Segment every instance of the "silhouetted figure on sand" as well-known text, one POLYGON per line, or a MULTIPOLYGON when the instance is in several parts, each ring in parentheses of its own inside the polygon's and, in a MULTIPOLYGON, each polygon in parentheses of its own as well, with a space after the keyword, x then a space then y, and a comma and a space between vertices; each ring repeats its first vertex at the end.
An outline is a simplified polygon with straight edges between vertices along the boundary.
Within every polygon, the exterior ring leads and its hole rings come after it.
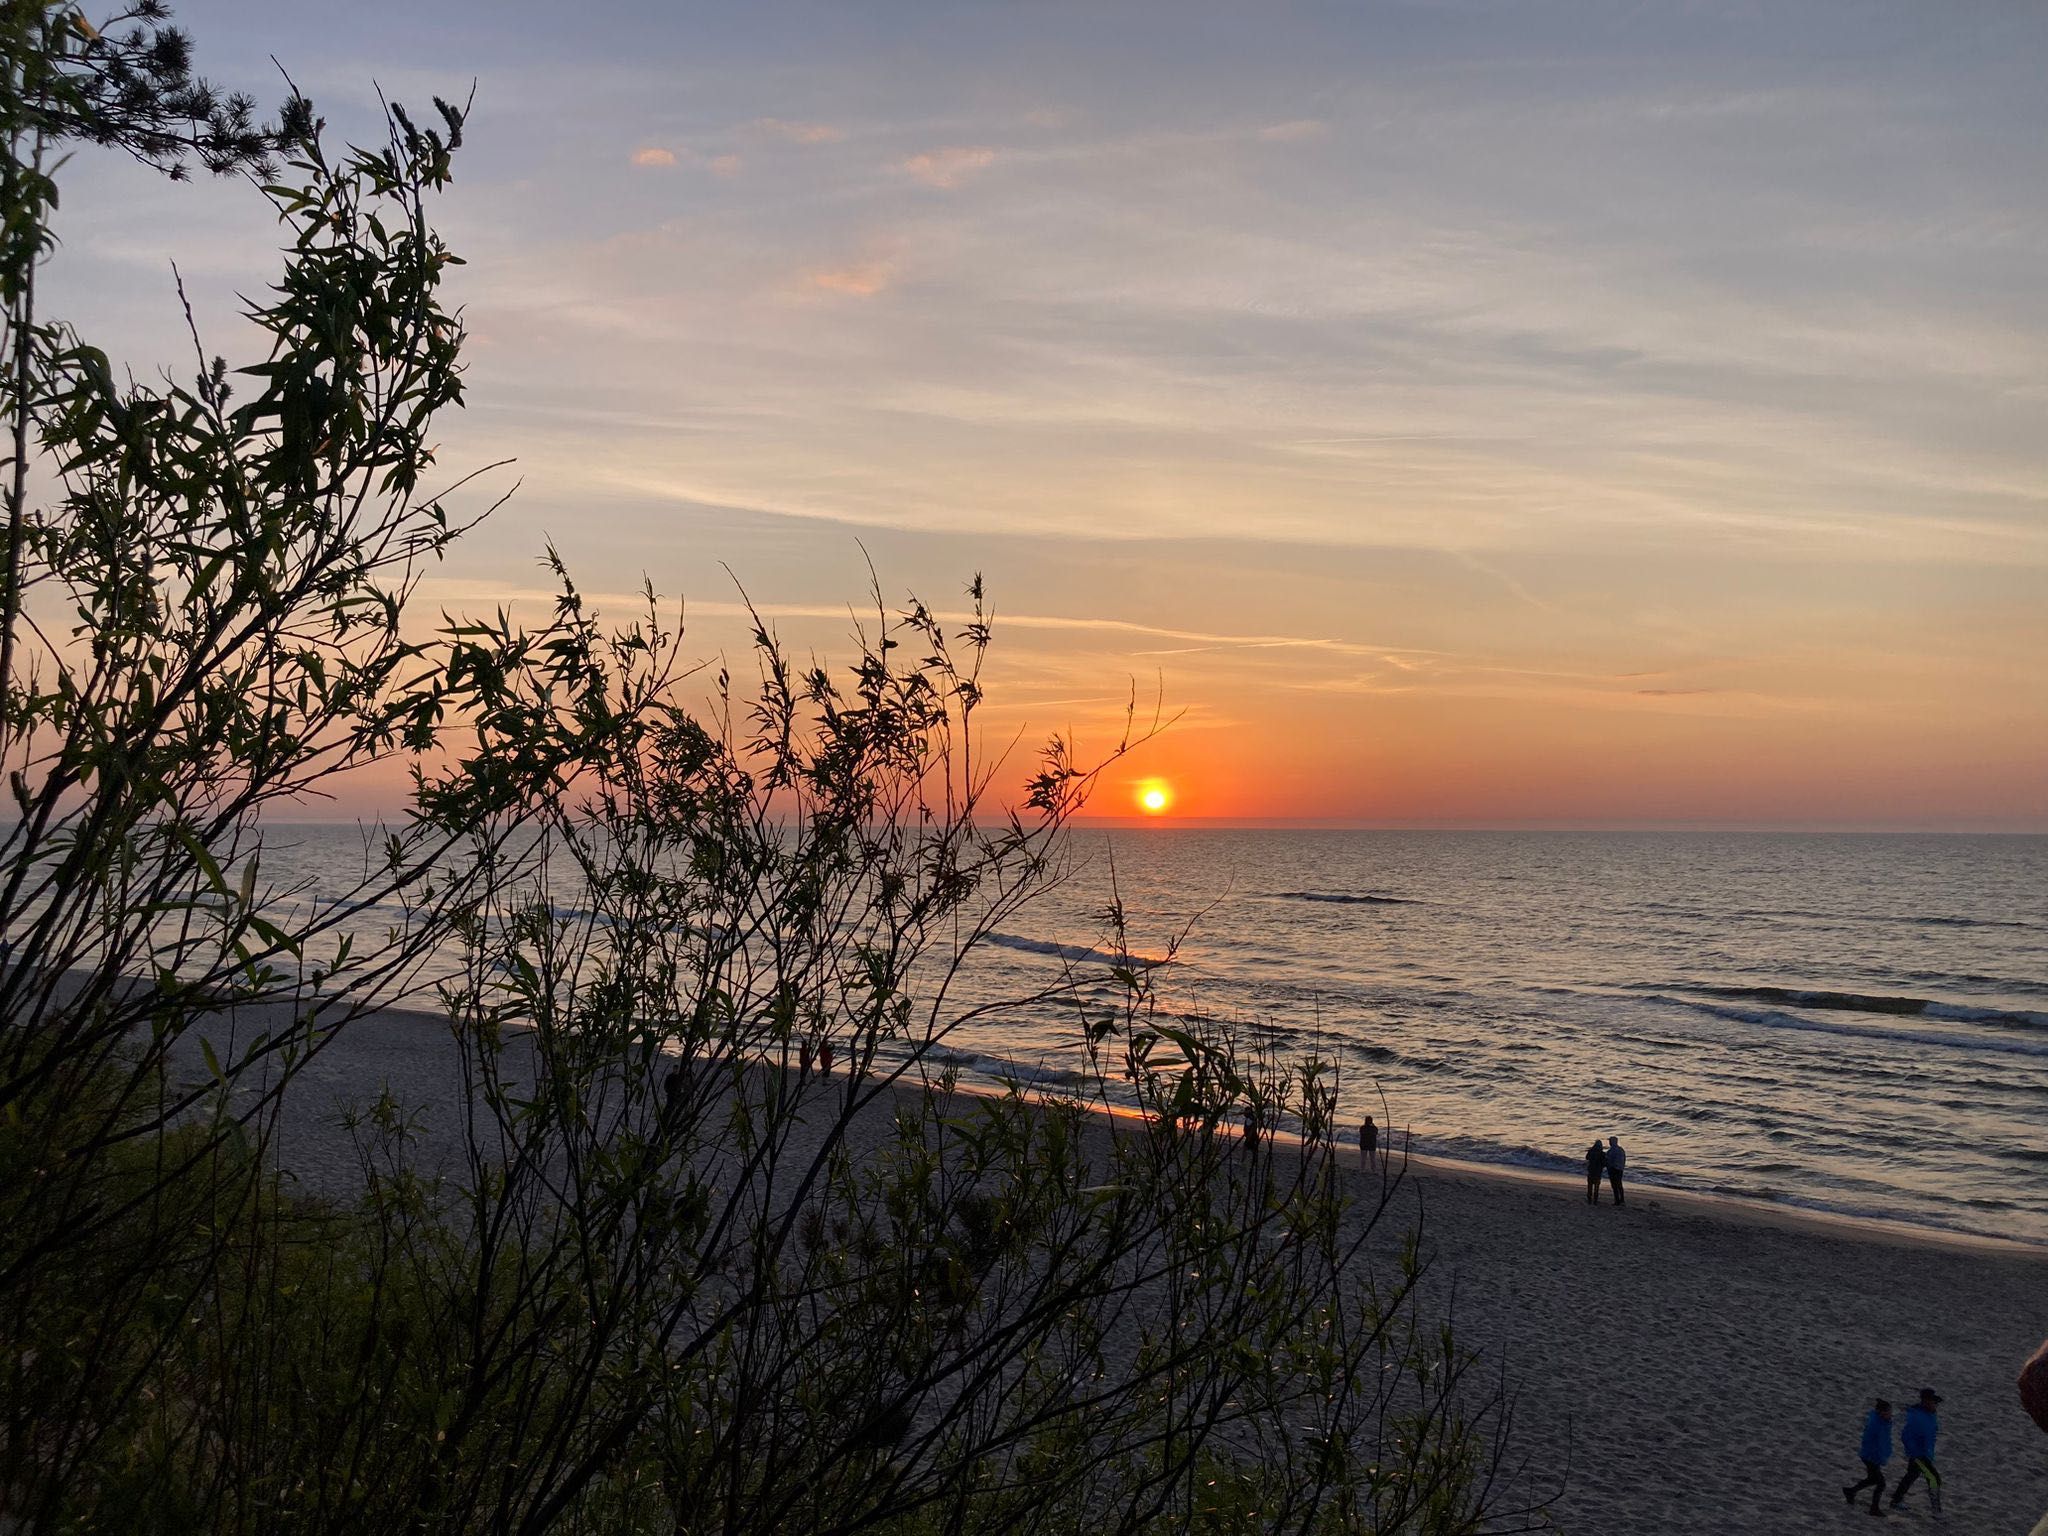
POLYGON ((820 1074, 828 1077, 833 1070, 834 1050, 833 1042, 829 1036, 820 1038, 817 1055, 820 1074))
POLYGON ((1890 1459, 1893 1447, 1892 1410, 1889 1402, 1880 1397, 1865 1421, 1859 1453, 1865 1472, 1863 1480, 1844 1488, 1845 1499, 1852 1507, 1863 1488, 1871 1489, 1869 1514, 1881 1516, 1883 1512, 1879 1500, 1887 1483, 1882 1468, 1890 1459))
POLYGON ((1605 1166, 1612 1193, 1613 1203, 1618 1206, 1624 1204, 1624 1172, 1627 1154, 1616 1137, 1610 1136, 1605 1153, 1605 1166))
POLYGON ((1585 1154, 1585 1164, 1587 1180, 1587 1203, 1598 1204, 1601 1181, 1606 1169, 1606 1152, 1601 1142, 1596 1137, 1585 1154))
POLYGON ((1368 1115, 1360 1126, 1358 1134, 1361 1157, 1361 1167, 1370 1167, 1377 1155, 1378 1131, 1374 1118, 1368 1115))
POLYGON ((1941 1511, 1941 1480, 1933 1460, 1938 1427, 1936 1408, 1943 1399, 1930 1388, 1922 1388, 1917 1403, 1907 1409, 1900 1439, 1907 1466, 1889 1501, 1892 1508, 1900 1507, 1908 1489, 1917 1478, 1927 1483, 1931 1505, 1937 1514, 1941 1511))

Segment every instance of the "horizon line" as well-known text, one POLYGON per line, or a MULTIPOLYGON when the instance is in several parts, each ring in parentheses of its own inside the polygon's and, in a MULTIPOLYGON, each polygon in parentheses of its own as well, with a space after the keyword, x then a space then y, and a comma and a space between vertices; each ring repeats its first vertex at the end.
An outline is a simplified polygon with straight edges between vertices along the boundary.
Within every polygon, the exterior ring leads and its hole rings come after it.
POLYGON ((1642 832, 1781 835, 1864 835, 2048 836, 2048 819, 1960 819, 1952 822, 1806 821, 1779 822, 1732 820, 1637 819, 1608 821, 1571 818, 1468 821, 1417 820, 1326 817, 1226 817, 1154 816, 1108 813, 1075 816, 1068 825, 1110 828, 1179 826, 1209 830, 1290 830, 1403 831, 1455 833, 1532 832, 1642 832))
MULTIPOLYGON (((1608 821, 1573 819, 1451 821, 1316 817, 1209 817, 1107 813, 1076 815, 1065 824, 1074 829, 1181 829, 1210 831, 1265 830, 1462 833, 1651 833, 1715 835, 2048 837, 2048 819, 1936 822, 1786 822, 1647 819, 1608 821)), ((359 827, 380 825, 403 819, 403 813, 366 812, 355 815, 303 815, 261 819, 269 827, 359 827)))

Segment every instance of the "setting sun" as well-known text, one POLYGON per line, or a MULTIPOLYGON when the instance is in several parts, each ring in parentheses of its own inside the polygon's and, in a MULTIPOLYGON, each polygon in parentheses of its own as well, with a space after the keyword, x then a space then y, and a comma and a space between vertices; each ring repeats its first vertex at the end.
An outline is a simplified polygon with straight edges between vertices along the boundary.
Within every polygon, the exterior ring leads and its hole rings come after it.
POLYGON ((2048 3, 1394 0, 1265 5, 839 3, 484 0, 322 6, 243 0, 0 0, 0 780, 0 1372, 26 1410, 0 1410, 0 1499, 57 1516, 127 1502, 218 1531, 270 1506, 311 1527, 576 1529, 614 1505, 670 1530, 1002 1530, 1201 1507, 1217 1532, 1820 1531, 1872 1517, 2048 1534, 2048 1018, 2048 3), (394 1102, 397 1082, 427 1131, 361 1143, 341 1105, 394 1102), (301 1268, 299 1232, 342 1210, 345 1268, 301 1268), (337 1430, 360 1474, 300 1475, 337 1430), (244 539, 246 506, 293 516, 290 538, 244 539), (1709 1520, 1699 1469, 1742 1464, 1709 1520), (119 735, 119 762, 45 749, 119 735), (771 1437, 780 1476, 731 1455, 771 1437))

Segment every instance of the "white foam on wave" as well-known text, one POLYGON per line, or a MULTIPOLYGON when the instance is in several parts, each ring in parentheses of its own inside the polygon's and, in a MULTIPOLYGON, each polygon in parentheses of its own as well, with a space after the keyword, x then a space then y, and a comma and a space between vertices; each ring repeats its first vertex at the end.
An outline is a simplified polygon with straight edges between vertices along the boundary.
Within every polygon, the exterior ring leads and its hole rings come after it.
POLYGON ((2026 1010, 2006 1010, 1970 1005, 1929 1002, 1922 1012, 1928 1017, 1950 1019, 1962 1022, 2035 1028, 2048 1028, 2048 1013, 2026 1010))
POLYGON ((937 1046, 923 1052, 923 1060, 944 1067, 954 1067, 993 1082, 1018 1084, 1027 1088, 1053 1088, 1078 1085, 1088 1080, 1088 1074, 1080 1070, 1056 1067, 1042 1062, 1033 1064, 970 1049, 948 1046, 937 1046))
MULTIPOLYGON (((1940 1217, 1914 1211, 1781 1189, 1765 1184, 1734 1182, 1724 1178, 1701 1183, 1667 1173, 1632 1173, 1631 1186, 1641 1200, 1660 1190, 1705 1193, 1735 1202, 1754 1202, 1885 1225, 2012 1241, 2048 1248, 2048 1241, 2014 1234, 2009 1228, 1950 1216, 1940 1217)), ((1474 1138, 1416 1135, 1411 1149, 1420 1155, 1488 1167, 1502 1167, 1556 1174, 1561 1178, 1583 1178, 1583 1162, 1577 1155, 1566 1155, 1539 1148, 1491 1143, 1474 1138)), ((2010 1201, 1963 1201, 1965 1208, 2011 1210, 2010 1201)))
POLYGON ((1979 1003, 1952 1003, 1911 995, 1763 984, 1717 984, 1677 982, 1668 985, 1674 989, 1696 991, 1711 997, 1772 1003, 1820 1011, 1841 1011, 1954 1020, 1960 1022, 2032 1029, 2048 1027, 2048 1013, 2030 1010, 2001 1008, 1979 1003))
POLYGON ((1963 1039, 1953 1033, 1874 1024, 1862 1025, 1846 1020, 1807 1018, 1777 1010, 1748 1008, 1662 994, 1651 994, 1649 1001, 1687 1008, 1725 1019, 1770 1028, 1831 1034, 1898 1044, 1918 1044, 1941 1048, 1965 1046, 1972 1050, 2048 1059, 2048 1043, 1974 1035, 1963 1039))

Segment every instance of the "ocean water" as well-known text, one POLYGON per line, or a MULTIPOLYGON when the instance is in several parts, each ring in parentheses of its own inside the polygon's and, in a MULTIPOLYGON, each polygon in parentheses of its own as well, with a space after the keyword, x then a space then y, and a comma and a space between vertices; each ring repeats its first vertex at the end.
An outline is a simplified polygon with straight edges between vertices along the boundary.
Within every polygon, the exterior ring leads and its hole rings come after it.
MULTIPOLYGON (((1546 1168, 1573 1179, 1592 1136, 1620 1135, 1635 1186, 1665 1185, 2048 1243, 2048 837, 2005 837, 1191 829, 1164 825, 1074 832, 1072 876, 997 933, 967 978, 973 998, 1026 996, 1073 973, 1103 975, 1101 911, 1114 889, 1128 913, 1130 952, 1157 955, 1185 929, 1175 963, 1154 973, 1165 997, 1261 1032, 1282 1049, 1316 1047, 1340 1066, 1348 1121, 1369 1109, 1430 1154, 1546 1168)), ((1077 1059, 1073 1010, 1044 1005, 1006 1010, 962 1029, 946 1052, 968 1075, 1062 1081, 1077 1059)), ((357 834, 340 829, 278 828, 271 840, 286 862, 315 871, 357 834)))

